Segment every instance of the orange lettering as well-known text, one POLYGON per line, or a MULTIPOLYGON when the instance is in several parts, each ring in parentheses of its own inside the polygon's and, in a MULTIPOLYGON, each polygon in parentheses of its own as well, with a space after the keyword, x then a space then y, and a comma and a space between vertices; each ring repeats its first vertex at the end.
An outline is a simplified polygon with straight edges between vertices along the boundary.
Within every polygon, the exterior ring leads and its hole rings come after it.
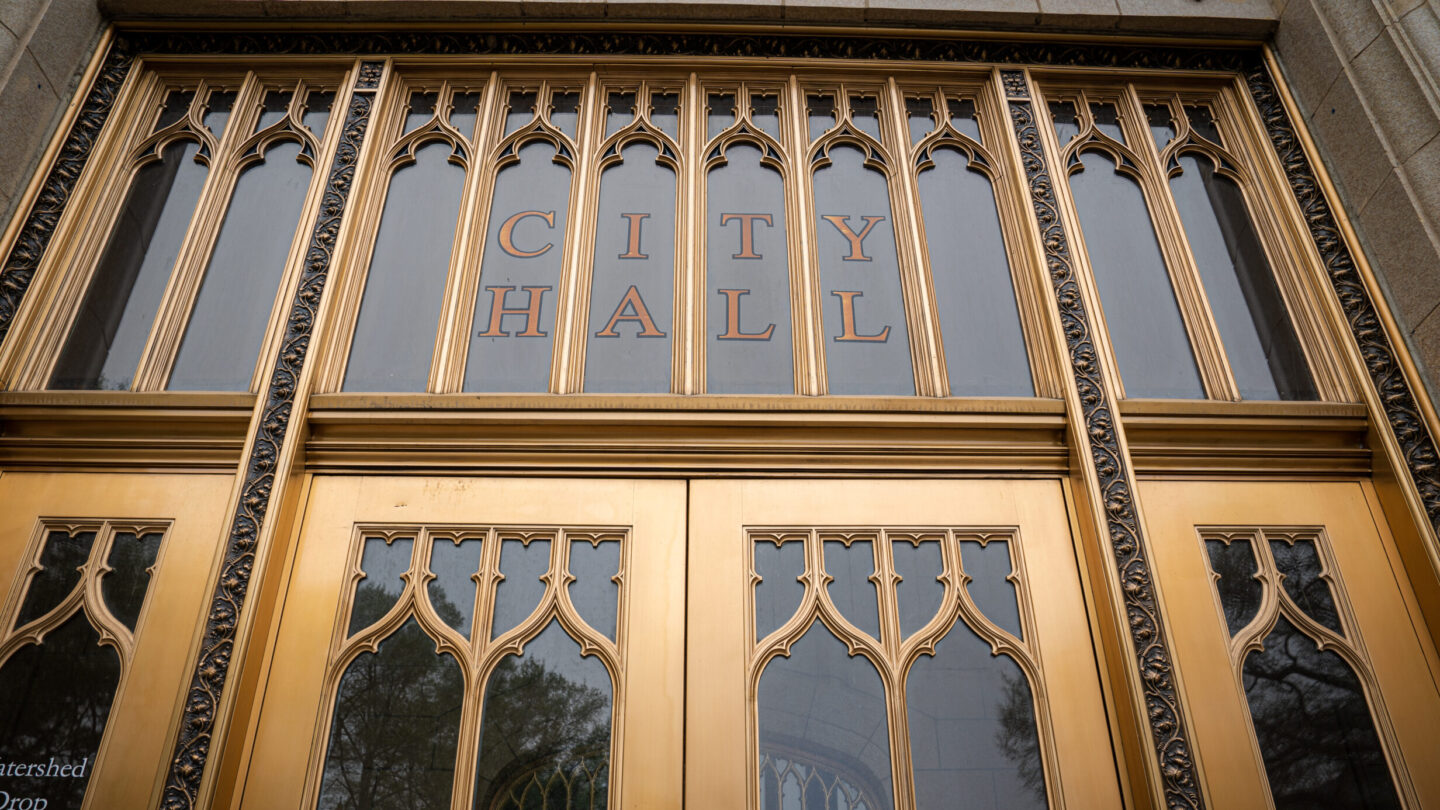
POLYGON ((850 250, 849 255, 844 257, 844 261, 872 261, 871 257, 865 256, 863 252, 863 241, 877 223, 884 221, 885 217, 881 216, 861 216, 866 226, 857 234, 851 229, 848 223, 848 217, 839 215, 826 215, 821 218, 833 225, 848 241, 850 250))
POLYGON ((755 213, 722 213, 720 220, 722 227, 732 220, 738 220, 741 224, 741 249, 739 253, 731 255, 733 259, 760 259, 764 257, 754 251, 753 228, 753 223, 758 220, 768 226, 773 227, 772 215, 768 213, 761 214, 755 213))
POLYGON ((544 254, 553 247, 553 243, 547 243, 537 251, 524 251, 515 246, 513 242, 513 230, 520 221, 528 217, 536 217, 544 220, 553 230, 555 212, 523 211, 510 216, 502 225, 498 236, 501 248, 508 254, 520 258, 530 258, 544 254))
POLYGON ((622 217, 626 218, 629 224, 627 252, 619 255, 619 259, 647 259, 648 255, 641 252, 641 228, 643 221, 649 217, 650 213, 621 213, 622 217))
POLYGON ((596 333, 595 337, 621 337, 614 327, 621 321, 635 321, 642 327, 636 337, 666 337, 665 333, 657 328, 637 288, 633 284, 626 292, 604 328, 596 333), (625 314, 628 309, 630 314, 625 314))
POLYGON ((740 331, 740 297, 750 293, 750 289, 722 289, 717 291, 726 296, 727 327, 726 332, 717 337, 722 340, 770 340, 776 324, 772 323, 761 332, 753 333, 744 333, 740 331))
POLYGON ((492 304, 488 329, 478 335, 484 337, 507 337, 511 335, 501 329, 502 319, 505 315, 524 315, 526 319, 525 329, 515 335, 523 337, 543 337, 548 335, 538 329, 544 292, 553 288, 549 286, 526 286, 522 288, 528 293, 528 303, 524 309, 508 309, 504 307, 504 300, 509 291, 516 290, 515 286, 489 286, 485 288, 492 294, 492 304))
POLYGON ((861 335, 856 332, 854 305, 854 298, 863 297, 863 293, 858 291, 832 291, 832 295, 838 296, 841 300, 842 334, 833 339, 837 341, 886 342, 890 331, 890 326, 886 325, 879 333, 868 335, 861 335))

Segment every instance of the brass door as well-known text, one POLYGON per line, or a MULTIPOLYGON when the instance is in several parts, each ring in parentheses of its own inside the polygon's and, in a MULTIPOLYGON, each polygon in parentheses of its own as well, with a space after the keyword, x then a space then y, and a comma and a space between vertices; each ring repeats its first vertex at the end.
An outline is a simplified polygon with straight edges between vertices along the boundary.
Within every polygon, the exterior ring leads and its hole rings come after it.
POLYGON ((298 537, 240 803, 248 808, 360 806, 486 808, 530 807, 543 793, 599 794, 596 806, 659 808, 680 806, 684 659, 685 482, 454 478, 319 477, 313 480, 298 537), (484 742, 502 738, 513 750, 484 742))
POLYGON ((1369 483, 1323 483, 1147 481, 1139 489, 1181 683, 1211 807, 1232 808, 1309 807, 1440 807, 1440 769, 1434 768, 1435 730, 1440 727, 1440 701, 1433 673, 1440 670, 1406 581, 1369 483))
POLYGON ((148 807, 169 765, 175 718, 192 672, 191 656, 199 617, 205 616, 210 581, 232 478, 224 475, 6 473, 0 483, 0 574, 5 602, 0 618, 0 689, 4 694, 4 731, 12 756, 0 801, 10 806, 82 807, 125 807, 148 807))
POLYGON ((815 481, 697 481, 691 483, 690 518, 686 796, 688 810, 812 807, 876 810, 965 806, 1081 808, 1122 806, 1062 486, 1057 481, 815 481))

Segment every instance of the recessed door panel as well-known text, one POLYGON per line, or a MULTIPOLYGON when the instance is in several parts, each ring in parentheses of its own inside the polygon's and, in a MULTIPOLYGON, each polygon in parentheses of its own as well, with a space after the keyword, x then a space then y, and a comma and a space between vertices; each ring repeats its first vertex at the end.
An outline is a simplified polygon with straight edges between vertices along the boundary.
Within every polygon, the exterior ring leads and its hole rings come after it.
POLYGON ((1426 807, 1440 805, 1440 769, 1435 768, 1434 730, 1440 727, 1440 700, 1433 675, 1436 659, 1402 584, 1405 580, 1390 540, 1374 519, 1366 486, 1358 483, 1204 482, 1146 481, 1139 491, 1195 744, 1211 806, 1231 808, 1343 808, 1426 807))
POLYGON ((1121 805, 1062 488, 1054 481, 698 481, 691 484, 686 806, 692 810, 825 808, 1102 807, 1121 805))
POLYGON ((444 807, 501 810, 554 805, 563 795, 567 808, 680 806, 685 533, 684 482, 385 478, 315 478, 302 523, 243 795, 244 807, 444 807))

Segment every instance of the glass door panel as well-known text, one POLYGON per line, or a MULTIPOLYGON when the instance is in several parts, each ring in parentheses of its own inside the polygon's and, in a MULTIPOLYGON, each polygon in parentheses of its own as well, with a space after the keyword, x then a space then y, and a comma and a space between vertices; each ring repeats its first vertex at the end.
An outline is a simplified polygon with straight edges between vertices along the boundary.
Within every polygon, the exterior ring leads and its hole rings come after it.
POLYGON ((1121 800, 1061 485, 1053 481, 833 481, 691 482, 686 805, 691 810, 810 810, 883 810, 1120 806, 1121 800))
POLYGON ((1391 542, 1372 517, 1375 502, 1367 484, 1329 483, 1147 481, 1139 487, 1180 678, 1211 806, 1231 808, 1411 808, 1440 806, 1440 771, 1434 768, 1434 729, 1440 728, 1440 699, 1433 676, 1437 659, 1427 637, 1416 632, 1419 617, 1391 542))
POLYGON ((301 527, 243 793, 242 807, 396 807, 504 810, 559 806, 584 810, 680 806, 685 570, 685 482, 336 477, 315 479, 301 527))
POLYGON ((213 564, 232 480, 228 475, 6 473, 0 483, 0 583, 5 598, 0 613, 0 781, 0 807, 62 808, 155 807, 155 790, 169 762, 174 730, 171 724, 189 681, 195 617, 206 615, 213 564))

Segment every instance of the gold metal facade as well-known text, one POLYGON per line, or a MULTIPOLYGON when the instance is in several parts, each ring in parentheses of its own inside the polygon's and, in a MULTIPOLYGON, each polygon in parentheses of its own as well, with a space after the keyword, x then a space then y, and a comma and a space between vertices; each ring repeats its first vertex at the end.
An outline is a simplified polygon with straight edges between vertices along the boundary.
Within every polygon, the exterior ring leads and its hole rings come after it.
MULTIPOLYGON (((1402 807, 1440 801, 1426 730, 1440 722, 1434 625, 1440 601, 1435 536, 1350 326, 1244 77, 1228 71, 1035 66, 1023 74, 1097 348, 1094 368, 1113 407, 1147 570, 1117 570, 1104 463, 1087 444, 1085 394, 1074 385, 1069 323, 1052 287, 1052 246, 1032 198, 1033 171, 1012 119, 1003 65, 700 57, 211 56, 139 58, 129 71, 0 351, 0 500, 10 503, 0 552, 10 605, 23 596, 44 531, 58 525, 164 523, 166 541, 134 640, 113 634, 126 663, 86 806, 172 806, 175 785, 192 778, 200 807, 311 806, 317 799, 337 683, 348 663, 413 616, 467 674, 453 807, 470 806, 484 675, 557 618, 614 678, 610 801, 625 807, 753 808, 760 800, 756 691, 764 666, 818 619, 879 668, 892 707, 904 703, 904 672, 945 629, 965 622, 1031 679, 1049 806, 1176 806, 1173 769, 1194 769, 1193 806, 1272 807, 1266 772, 1239 669, 1281 614, 1349 661, 1363 684, 1402 807), (616 638, 596 634, 568 601, 566 544, 555 543, 545 598, 525 624, 499 639, 449 629, 424 597, 429 551, 417 541, 404 594, 384 620, 354 637, 346 631, 363 535, 613 534, 624 546, 616 638), (129 391, 45 391, 135 169, 182 132, 206 143, 210 170, 129 391), (273 305, 247 393, 164 390, 238 175, 274 140, 303 141, 314 167, 280 282, 273 305), (668 395, 585 393, 596 231, 604 174, 637 141, 664 153, 676 185, 668 395), (707 179, 735 143, 756 146, 782 178, 794 395, 707 394, 707 239, 735 239, 706 205, 707 179), (523 143, 541 140, 568 154, 570 210, 554 241, 562 266, 546 394, 471 394, 462 390, 477 313, 497 179, 523 143), (354 393, 341 390, 391 178, 427 143, 446 143, 466 175, 439 315, 424 393, 354 393), (826 359, 836 328, 825 322, 815 175, 835 146, 861 150, 886 181, 915 396, 831 396, 826 359), (949 374, 918 180, 934 149, 956 150, 992 185, 1035 397, 969 397, 949 374), (1140 187, 1172 285, 1206 396, 1196 400, 1126 399, 1067 177, 1084 149, 1105 150, 1140 187), (1240 187, 1319 395, 1314 402, 1243 402, 1168 182, 1173 158, 1187 152, 1211 158, 1240 187), (871 639, 828 603, 821 543, 838 532, 849 538, 932 537, 945 547, 945 612, 926 633, 905 637, 890 623, 871 639), (1345 631, 1336 635, 1286 604, 1279 572, 1260 554, 1266 605, 1231 642, 1204 541, 1248 534, 1316 537, 1345 631), (204 652, 234 535, 226 517, 253 508, 256 453, 264 455, 264 511, 251 527, 243 598, 223 618, 231 634, 197 773, 177 746, 194 711, 192 677, 214 663, 204 652), (323 297, 312 300, 307 360, 286 383, 288 430, 273 434, 276 363, 285 363, 293 300, 312 266, 312 223, 324 222, 359 96, 374 104, 350 164, 323 297), (754 637, 752 549, 757 534, 806 546, 806 600, 784 629, 754 637), (1007 539, 1026 633, 1022 639, 992 625, 972 603, 955 544, 973 534, 1007 539), (1165 758, 1138 663, 1148 654, 1125 595, 1151 588, 1182 720, 1183 762, 1165 758), (978 139, 940 114, 922 139, 909 137, 908 102, 973 102, 978 139), (204 95, 216 87, 238 94, 224 137, 204 128, 204 95), (480 96, 475 130, 460 133, 444 114, 458 91, 480 96), (1045 115, 1051 101, 1076 103, 1079 133, 1062 144, 1045 115), (305 98, 317 90, 336 93, 322 137, 304 126, 305 98), (1201 104, 1214 114, 1224 145, 1190 133, 1184 108, 1201 104), (168 90, 198 91, 182 120, 154 129, 168 90), (1170 109, 1177 137, 1158 145, 1146 130, 1146 105, 1170 109), (265 92, 295 91, 282 119, 255 132, 265 92), (1116 105, 1124 143, 1104 135, 1089 112, 1092 101, 1116 105), (579 95, 573 128, 557 124, 545 100, 560 91, 579 95), (436 93, 436 114, 412 127, 403 122, 413 92, 436 93), (607 132, 610 96, 634 93, 637 114, 607 132), (734 121, 710 134, 711 96, 736 96, 734 121), (811 135, 810 97, 832 97, 834 124, 811 135), (507 125, 515 92, 540 98, 529 120, 507 125), (673 132, 655 118, 655 95, 677 98, 673 132), (774 97, 776 131, 755 122, 755 99, 774 97), (874 133, 859 121, 854 98, 874 101, 874 133)), ((895 808, 915 808, 903 712, 889 716, 895 808)), ((478 628, 500 575, 491 556, 478 573, 478 628)), ((876 552, 881 608, 895 599, 895 573, 876 552)), ((25 635, 13 622, 1 628, 5 656, 25 635)), ((19 218, 0 249, 19 243, 19 218)))

